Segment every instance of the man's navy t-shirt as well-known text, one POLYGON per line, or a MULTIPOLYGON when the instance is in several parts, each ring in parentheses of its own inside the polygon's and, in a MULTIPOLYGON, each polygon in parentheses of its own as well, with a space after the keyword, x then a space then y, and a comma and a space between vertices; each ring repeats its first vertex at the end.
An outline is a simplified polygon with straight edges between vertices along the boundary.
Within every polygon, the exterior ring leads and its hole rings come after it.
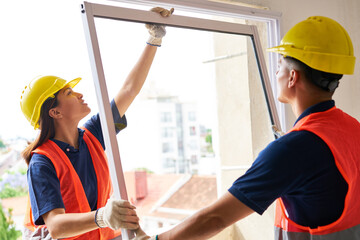
MULTIPOLYGON (((60 183, 53 165, 50 159, 43 155, 37 154, 33 154, 29 166, 27 174, 29 189, 29 194, 35 225, 43 225, 44 223, 42 215, 56 208, 65 208, 62 199, 60 189, 60 183)), ((84 130, 78 128, 79 134, 79 149, 77 149, 64 142, 52 139, 65 153, 71 162, 81 181, 90 206, 92 210, 97 210, 97 181, 95 171, 89 151, 85 142, 83 139, 84 130)), ((99 115, 97 114, 87 121, 84 126, 87 129, 97 138, 105 150, 105 148, 99 115)), ((112 100, 111 107, 117 134, 122 129, 126 127, 127 123, 125 115, 121 118, 117 109, 116 104, 112 100)))
MULTIPOLYGON (((248 171, 234 182, 228 191, 234 196, 257 213, 262 214, 277 198, 281 197, 289 214, 289 218, 300 225, 307 226, 314 228, 332 223, 340 217, 344 207, 344 202, 348 187, 346 182, 340 173, 336 166, 334 158, 330 150, 323 140, 313 133, 306 131, 295 131, 287 134, 272 142, 261 152, 248 171)), ((325 111, 335 106, 334 101, 327 101, 315 105, 309 108, 299 117, 297 121, 312 113, 325 111)))

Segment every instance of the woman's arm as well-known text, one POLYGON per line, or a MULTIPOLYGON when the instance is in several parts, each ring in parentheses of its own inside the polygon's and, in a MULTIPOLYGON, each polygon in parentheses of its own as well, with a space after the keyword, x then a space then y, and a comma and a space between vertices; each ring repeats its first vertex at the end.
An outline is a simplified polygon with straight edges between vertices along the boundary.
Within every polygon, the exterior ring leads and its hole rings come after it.
MULTIPOLYGON (((147 24, 146 23, 146 27, 150 35, 145 48, 143 52, 138 61, 129 74, 124 83, 122 87, 114 99, 121 117, 123 116, 128 108, 140 91, 145 81, 148 74, 157 50, 157 47, 161 46, 162 38, 166 35, 165 25, 147 24)), ((170 17, 174 10, 173 8, 169 10, 159 7, 155 7, 150 10, 157 13, 163 17, 170 17)))
POLYGON ((114 230, 121 228, 132 229, 136 229, 140 226, 138 223, 139 219, 136 214, 135 209, 128 201, 110 198, 105 206, 105 207, 98 209, 97 213, 95 211, 84 213, 65 213, 64 208, 56 208, 42 215, 43 219, 52 238, 57 239, 71 237, 86 233, 101 227, 108 227, 114 230))
POLYGON ((70 213, 66 214, 64 209, 58 208, 50 211, 42 216, 48 229, 50 234, 53 239, 57 239, 71 237, 85 233, 99 228, 94 221, 95 217, 95 211, 90 212, 86 213, 70 213))
POLYGON ((115 102, 121 117, 123 116, 128 108, 140 91, 145 81, 151 66, 157 50, 157 47, 152 45, 146 44, 145 48, 143 52, 138 61, 129 74, 125 82, 120 90, 117 94, 114 99, 115 102))

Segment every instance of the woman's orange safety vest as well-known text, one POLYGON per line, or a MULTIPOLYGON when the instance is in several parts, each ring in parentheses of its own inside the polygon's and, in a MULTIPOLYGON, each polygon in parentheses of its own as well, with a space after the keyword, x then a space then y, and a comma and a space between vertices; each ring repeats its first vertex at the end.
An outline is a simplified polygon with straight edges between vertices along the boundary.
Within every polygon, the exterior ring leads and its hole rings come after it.
MULTIPOLYGON (((52 140, 48 140, 32 152, 44 155, 51 160, 55 168, 60 184, 61 195, 65 206, 65 213, 80 213, 91 212, 89 204, 80 179, 68 157, 66 155, 52 140)), ((86 129, 85 130, 83 138, 89 150, 94 167, 97 179, 97 189, 98 193, 97 208, 104 207, 113 190, 110 178, 109 170, 106 156, 100 143, 92 133, 86 129)), ((75 237, 67 238, 65 239, 90 240, 106 240, 115 238, 121 234, 120 230, 114 231, 109 228, 100 228, 75 237)), ((29 204, 26 212, 24 225, 30 230, 34 231, 36 227, 43 227, 45 226, 35 226, 32 217, 32 212, 29 204)))
POLYGON ((309 131, 320 137, 329 147, 334 157, 337 167, 348 185, 348 192, 345 199, 344 209, 340 218, 331 224, 313 229, 309 227, 298 225, 287 217, 286 213, 286 209, 281 199, 278 199, 276 205, 275 230, 275 239, 282 240, 296 240, 300 239, 304 240, 317 239, 328 240, 353 239, 360 239, 360 145, 360 125, 357 120, 335 107, 326 111, 310 114, 299 121, 290 131, 309 131))

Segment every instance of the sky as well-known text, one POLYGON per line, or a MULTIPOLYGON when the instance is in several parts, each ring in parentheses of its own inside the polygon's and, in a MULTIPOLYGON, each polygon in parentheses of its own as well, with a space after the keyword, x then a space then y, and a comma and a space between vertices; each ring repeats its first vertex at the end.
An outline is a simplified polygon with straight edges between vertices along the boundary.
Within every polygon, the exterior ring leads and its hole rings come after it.
MULTIPOLYGON (((83 77, 82 81, 77 85, 75 90, 84 94, 84 98, 92 109, 92 115, 97 112, 97 103, 94 89, 80 7, 82 1, 72 0, 21 0, 17 1, 0 1, 0 77, 2 85, 0 89, 0 107, 2 114, 0 129, 0 137, 4 139, 22 138, 33 139, 37 133, 32 128, 23 115, 20 108, 20 96, 25 86, 35 77, 41 75, 54 75, 69 80, 78 77, 83 77)), ((142 50, 148 35, 142 24, 122 25, 118 22, 109 20, 97 20, 97 30, 109 92, 109 96, 113 96, 116 92, 142 50)), ((198 75, 201 71, 193 63, 194 69, 188 67, 185 71, 181 69, 181 53, 184 57, 184 48, 177 47, 180 43, 184 45, 189 54, 200 53, 196 43, 201 41, 202 36, 183 37, 187 30, 168 29, 168 33, 164 40, 164 44, 159 50, 148 79, 154 79, 151 84, 155 83, 170 92, 175 89, 191 95, 200 97, 198 88, 205 83, 200 81, 202 79, 207 80, 209 76, 198 75), (178 66, 179 73, 175 74, 164 65, 169 63, 173 66, 178 66), (191 78, 180 73, 186 74, 191 73, 191 78), (193 79, 201 79, 194 83, 193 79)), ((198 62, 212 57, 203 52, 200 60, 193 56, 191 59, 198 62)), ((202 41, 201 45, 211 44, 202 41)), ((202 92, 203 97, 208 93, 202 92)))
POLYGON ((1 113, 0 136, 3 138, 10 138, 23 137, 30 138, 36 134, 23 115, 20 109, 20 99, 21 93, 28 82, 39 75, 56 75, 66 79, 75 78, 79 76, 90 79, 90 70, 80 11, 79 2, 72 0, 34 0, 32 1, 21 0, 17 1, 0 1, 0 77, 2 85, 0 89, 0 104, 1 113))

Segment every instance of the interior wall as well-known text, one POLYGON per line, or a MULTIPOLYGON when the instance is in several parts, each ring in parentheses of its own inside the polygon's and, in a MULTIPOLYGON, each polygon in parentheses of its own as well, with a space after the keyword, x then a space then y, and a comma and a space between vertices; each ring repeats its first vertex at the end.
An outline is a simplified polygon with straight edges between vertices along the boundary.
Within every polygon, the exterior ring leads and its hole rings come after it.
MULTIPOLYGON (((356 62, 355 74, 350 76, 344 76, 340 84, 339 88, 334 96, 337 106, 350 114, 360 120, 360 107, 357 103, 357 99, 360 91, 359 71, 360 48, 359 44, 360 36, 360 17, 358 13, 360 9, 360 0, 347 0, 345 5, 339 0, 305 0, 301 1, 295 0, 233 0, 235 2, 243 2, 249 4, 255 4, 269 10, 283 13, 280 22, 282 36, 294 25, 310 16, 319 15, 329 17, 339 22, 348 32, 354 45, 354 53, 358 58, 356 62)), ((261 216, 254 214, 238 222, 233 226, 235 231, 225 231, 213 239, 244 239, 248 240, 257 239, 273 239, 274 210, 274 206, 270 206, 266 212, 261 216)), ((244 159, 245 155, 238 157, 239 152, 238 149, 234 149, 235 142, 241 138, 233 133, 235 132, 227 131, 235 119, 231 118, 225 118, 223 113, 221 120, 219 117, 219 129, 225 133, 219 137, 232 144, 223 144, 220 148, 222 164, 232 163, 232 166, 244 159)), ((221 176, 222 184, 222 190, 225 191, 232 184, 234 176, 241 176, 244 172, 234 171, 225 171, 221 176)), ((218 96, 227 96, 235 91, 233 83, 226 85, 222 76, 217 78, 221 79, 218 90, 218 96)), ((291 128, 296 119, 290 107, 286 105, 286 124, 287 130, 291 128)), ((259 122, 264 118, 256 117, 256 104, 252 101, 250 101, 251 116, 255 116, 253 117, 250 125, 259 126, 259 122)), ((219 99, 219 111, 230 112, 234 115, 237 112, 233 109, 229 110, 223 99, 219 99)), ((255 133, 251 136, 243 134, 245 138, 260 142, 259 133, 257 136, 256 131, 265 132, 255 128, 253 129, 255 133)), ((254 89, 249 84, 250 95, 259 97, 254 89)), ((253 153, 257 152, 253 145, 250 144, 253 153)), ((257 154, 253 154, 250 163, 253 161, 257 154)), ((244 113, 241 118, 244 119, 244 113)), ((249 162, 240 162, 244 164, 249 162)))
MULTIPOLYGON (((282 13, 280 25, 281 25, 281 37, 294 25, 310 16, 319 15, 329 17, 337 21, 346 29, 352 40, 354 47, 354 53, 357 58, 354 75, 345 75, 341 81, 339 87, 333 96, 337 106, 354 117, 360 120, 360 105, 358 104, 360 91, 360 13, 360 0, 316 0, 304 0, 300 1, 294 0, 241 0, 242 2, 257 5, 282 13)), ((290 129, 295 121, 296 120, 289 106, 286 106, 287 129, 290 129)))

